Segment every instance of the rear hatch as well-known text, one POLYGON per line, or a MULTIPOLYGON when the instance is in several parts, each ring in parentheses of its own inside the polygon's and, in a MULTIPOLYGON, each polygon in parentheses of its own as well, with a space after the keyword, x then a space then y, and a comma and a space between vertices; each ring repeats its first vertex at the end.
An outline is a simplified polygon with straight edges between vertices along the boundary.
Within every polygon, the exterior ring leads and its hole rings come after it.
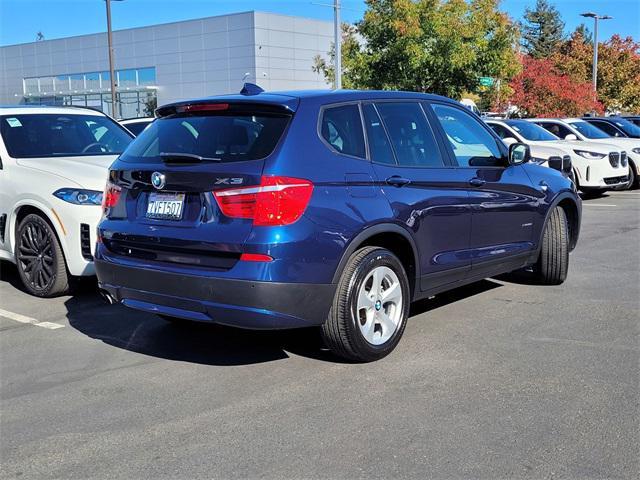
POLYGON ((105 195, 105 219, 100 226, 103 244, 112 254, 140 260, 225 270, 230 268, 239 260, 244 242, 251 233, 254 220, 244 211, 251 208, 251 201, 235 205, 238 195, 216 198, 213 192, 231 192, 260 184, 265 159, 274 152, 284 135, 293 114, 289 106, 241 102, 233 103, 210 102, 173 105, 159 109, 159 118, 143 131, 113 166, 105 195))

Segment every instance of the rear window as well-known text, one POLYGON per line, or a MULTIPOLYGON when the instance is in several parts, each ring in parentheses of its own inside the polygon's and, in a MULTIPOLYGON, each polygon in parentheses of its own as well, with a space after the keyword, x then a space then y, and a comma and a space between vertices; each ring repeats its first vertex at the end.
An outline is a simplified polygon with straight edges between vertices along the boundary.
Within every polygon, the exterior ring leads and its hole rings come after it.
POLYGON ((121 157, 122 161, 140 163, 154 163, 160 161, 161 156, 168 154, 184 154, 193 155, 222 162, 231 162, 262 159, 272 153, 286 128, 291 115, 269 114, 254 115, 244 113, 176 115, 157 119, 146 128, 141 133, 121 157))
POLYGON ((131 136, 121 127, 108 117, 94 115, 24 114, 22 115, 8 115, 0 117, 0 132, 10 156, 14 158, 34 158, 72 156, 111 155, 122 153, 132 140, 131 136))

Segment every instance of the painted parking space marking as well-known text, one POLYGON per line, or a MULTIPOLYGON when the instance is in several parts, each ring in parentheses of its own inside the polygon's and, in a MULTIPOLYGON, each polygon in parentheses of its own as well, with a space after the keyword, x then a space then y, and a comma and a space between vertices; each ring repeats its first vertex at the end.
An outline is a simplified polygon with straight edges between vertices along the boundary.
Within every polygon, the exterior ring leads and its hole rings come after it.
POLYGON ((54 330, 55 329, 63 328, 65 325, 57 323, 51 322, 41 322, 37 319, 19 314, 12 312, 6 310, 0 309, 0 317, 16 321, 21 323, 30 324, 41 327, 54 330))
POLYGON ((589 203, 583 203, 583 207, 589 206, 606 207, 617 207, 617 205, 613 204, 607 204, 589 203))

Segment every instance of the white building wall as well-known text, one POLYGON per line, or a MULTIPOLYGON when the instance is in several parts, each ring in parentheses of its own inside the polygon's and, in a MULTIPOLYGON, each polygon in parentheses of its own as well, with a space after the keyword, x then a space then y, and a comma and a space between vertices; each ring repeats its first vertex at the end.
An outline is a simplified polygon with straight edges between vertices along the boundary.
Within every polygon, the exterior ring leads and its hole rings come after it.
MULTIPOLYGON (((256 82, 268 90, 327 88, 324 78, 312 71, 313 59, 317 54, 327 55, 332 39, 332 23, 261 12, 246 12, 236 14, 130 29, 114 31, 115 69, 155 67, 158 99, 158 105, 183 99, 228 93, 240 92, 246 72, 250 74, 248 81, 256 82)), ((0 104, 16 104, 23 100, 23 78, 103 71, 108 70, 107 33, 101 33, 4 47, 0 47, 0 104)))

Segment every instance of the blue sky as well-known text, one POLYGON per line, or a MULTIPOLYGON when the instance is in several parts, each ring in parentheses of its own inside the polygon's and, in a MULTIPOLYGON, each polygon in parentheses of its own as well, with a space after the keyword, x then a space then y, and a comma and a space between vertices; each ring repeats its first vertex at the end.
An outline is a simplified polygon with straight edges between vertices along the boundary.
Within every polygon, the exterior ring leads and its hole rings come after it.
MULTIPOLYGON (((105 31, 105 10, 103 0, 0 0, 0 46, 33 41, 38 31, 42 31, 47 39, 57 38, 105 31)), ((317 4, 331 4, 333 0, 125 0, 121 2, 113 2, 113 29, 120 29, 249 10, 258 10, 332 20, 332 9, 317 4)), ((607 38, 616 33, 626 36, 630 35, 640 42, 640 0, 552 0, 563 16, 568 31, 572 30, 584 20, 578 13, 591 10, 616 17, 601 24, 599 39, 607 38)), ((365 0, 343 0, 343 17, 345 21, 355 21, 362 17, 365 7, 365 0)), ((503 0, 501 8, 516 19, 520 19, 526 7, 534 4, 536 0, 503 0)), ((591 27, 592 21, 586 23, 591 27)))

